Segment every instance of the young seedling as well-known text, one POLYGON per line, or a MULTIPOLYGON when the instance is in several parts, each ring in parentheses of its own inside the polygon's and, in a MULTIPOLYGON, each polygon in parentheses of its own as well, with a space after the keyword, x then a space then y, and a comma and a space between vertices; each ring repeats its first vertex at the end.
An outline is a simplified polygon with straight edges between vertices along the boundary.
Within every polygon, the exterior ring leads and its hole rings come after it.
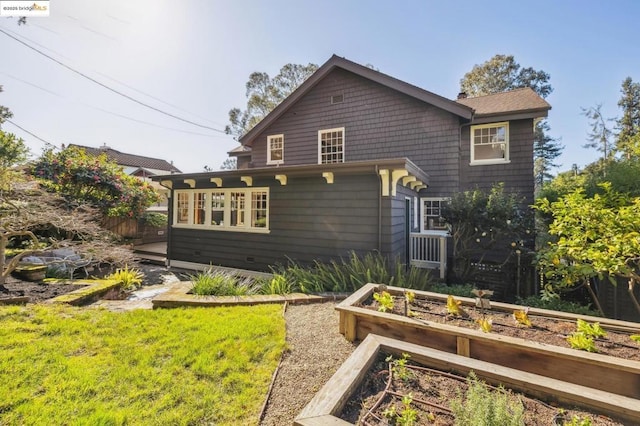
POLYGON ((449 295, 447 299, 447 303, 446 310, 447 308, 447 313, 454 316, 467 316, 467 313, 462 309, 461 304, 462 302, 457 300, 451 295, 449 295))
POLYGON ((480 330, 486 333, 490 333, 492 329, 492 319, 483 317, 481 318, 476 320, 476 323, 478 323, 480 327, 480 330))
POLYGON ((528 316, 528 308, 524 309, 526 310, 517 310, 513 312, 513 316, 517 324, 526 327, 531 327, 532 325, 531 321, 528 316))
POLYGON ((403 381, 407 381, 413 377, 411 370, 407 367, 407 363, 410 357, 409 353, 403 353, 401 358, 398 359, 394 359, 393 356, 389 356, 385 359, 390 365, 390 369, 393 374, 398 378, 403 381))
POLYGON ((410 317, 416 315, 411 311, 410 307, 410 305, 415 299, 415 294, 413 291, 407 290, 404 293, 404 302, 405 316, 410 317))
POLYGON ((593 338, 606 337, 607 335, 606 331, 602 328, 598 322, 591 324, 581 319, 577 319, 577 331, 583 333, 588 336, 593 338))
POLYGON ((636 342, 640 343, 640 334, 636 335, 632 335, 631 334, 630 339, 636 342))
POLYGON ((394 304, 394 298, 388 291, 383 291, 379 293, 377 292, 373 294, 373 298, 378 302, 378 311, 385 312, 393 310, 394 304))
POLYGON ((571 348, 576 349, 583 350, 589 352, 597 352, 594 341, 593 337, 587 335, 582 332, 575 332, 567 337, 567 341, 570 345, 571 348))

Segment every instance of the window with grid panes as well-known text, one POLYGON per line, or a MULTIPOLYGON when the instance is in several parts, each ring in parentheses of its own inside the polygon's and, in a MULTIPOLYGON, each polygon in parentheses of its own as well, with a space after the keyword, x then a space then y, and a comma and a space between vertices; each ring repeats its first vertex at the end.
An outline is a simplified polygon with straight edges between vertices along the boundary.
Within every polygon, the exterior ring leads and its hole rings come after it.
POLYGON ((509 162, 509 130, 508 123, 494 123, 485 125, 471 126, 471 164, 491 164, 509 162))
POLYGON ((279 135, 268 136, 267 141, 268 146, 267 157, 267 164, 282 164, 284 161, 284 135, 279 135))
POLYGON ((334 129, 322 130, 318 132, 319 144, 319 164, 340 163, 344 162, 344 128, 338 128, 334 129))
POLYGON ((448 200, 444 198, 422 198, 423 216, 423 222, 422 229, 423 231, 434 230, 447 230, 446 222, 444 220, 441 216, 442 207, 448 200))
POLYGON ((189 219, 189 193, 177 193, 176 217, 176 223, 187 224, 189 219))

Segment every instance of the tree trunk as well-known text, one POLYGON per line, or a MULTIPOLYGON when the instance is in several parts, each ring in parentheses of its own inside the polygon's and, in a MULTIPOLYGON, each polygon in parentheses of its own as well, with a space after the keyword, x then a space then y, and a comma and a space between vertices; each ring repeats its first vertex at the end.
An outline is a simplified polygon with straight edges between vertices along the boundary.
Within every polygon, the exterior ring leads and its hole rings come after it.
POLYGON ((606 316, 602 308, 598 298, 593 289, 591 285, 590 280, 588 277, 586 280, 585 278, 585 284, 590 294, 599 313, 604 317, 606 316))

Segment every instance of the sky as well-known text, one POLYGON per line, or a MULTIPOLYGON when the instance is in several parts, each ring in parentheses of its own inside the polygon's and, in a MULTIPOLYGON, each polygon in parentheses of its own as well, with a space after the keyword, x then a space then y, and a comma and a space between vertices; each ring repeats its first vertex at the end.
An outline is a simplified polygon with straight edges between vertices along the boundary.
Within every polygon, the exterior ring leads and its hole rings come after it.
POLYGON ((620 84, 627 77, 640 82, 640 2, 632 0, 602 1, 545 0, 534 2, 505 1, 261 0, 134 0, 49 0, 49 16, 28 18, 26 25, 17 26, 17 18, 0 17, 0 47, 0 104, 10 108, 15 116, 1 128, 23 138, 35 157, 40 154, 46 142, 58 146, 71 143, 95 147, 106 145, 119 151, 169 160, 183 172, 202 172, 206 166, 217 170, 238 143, 223 132, 230 108, 246 106, 245 85, 251 72, 262 71, 274 77, 285 63, 322 64, 335 54, 361 64, 371 64, 379 71, 450 99, 459 93, 459 82, 466 72, 497 54, 512 54, 520 65, 549 72, 554 92, 548 97, 551 132, 565 147, 557 171, 569 170, 574 163, 581 167, 597 159, 600 153, 584 147, 590 126, 580 110, 601 104, 605 117, 619 117, 620 84))

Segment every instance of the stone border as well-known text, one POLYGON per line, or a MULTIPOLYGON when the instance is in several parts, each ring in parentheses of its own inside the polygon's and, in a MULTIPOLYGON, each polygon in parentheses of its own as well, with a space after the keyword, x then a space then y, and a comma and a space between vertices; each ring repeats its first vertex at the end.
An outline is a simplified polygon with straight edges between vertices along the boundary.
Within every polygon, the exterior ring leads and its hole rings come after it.
POLYGON ((240 296, 201 296, 188 293, 194 285, 189 281, 185 281, 173 285, 171 289, 157 296, 152 299, 153 308, 172 308, 189 306, 196 307, 209 307, 226 306, 249 305, 273 303, 282 303, 286 302, 292 304, 318 303, 341 300, 345 299, 349 294, 345 293, 331 293, 312 295, 300 293, 295 293, 284 295, 262 295, 240 296))
POLYGON ((74 281, 70 284, 79 285, 86 285, 84 287, 48 300, 44 301, 44 303, 51 304, 67 304, 77 306, 85 304, 100 297, 102 295, 113 289, 120 287, 122 283, 112 280, 102 280, 82 281, 74 281))

